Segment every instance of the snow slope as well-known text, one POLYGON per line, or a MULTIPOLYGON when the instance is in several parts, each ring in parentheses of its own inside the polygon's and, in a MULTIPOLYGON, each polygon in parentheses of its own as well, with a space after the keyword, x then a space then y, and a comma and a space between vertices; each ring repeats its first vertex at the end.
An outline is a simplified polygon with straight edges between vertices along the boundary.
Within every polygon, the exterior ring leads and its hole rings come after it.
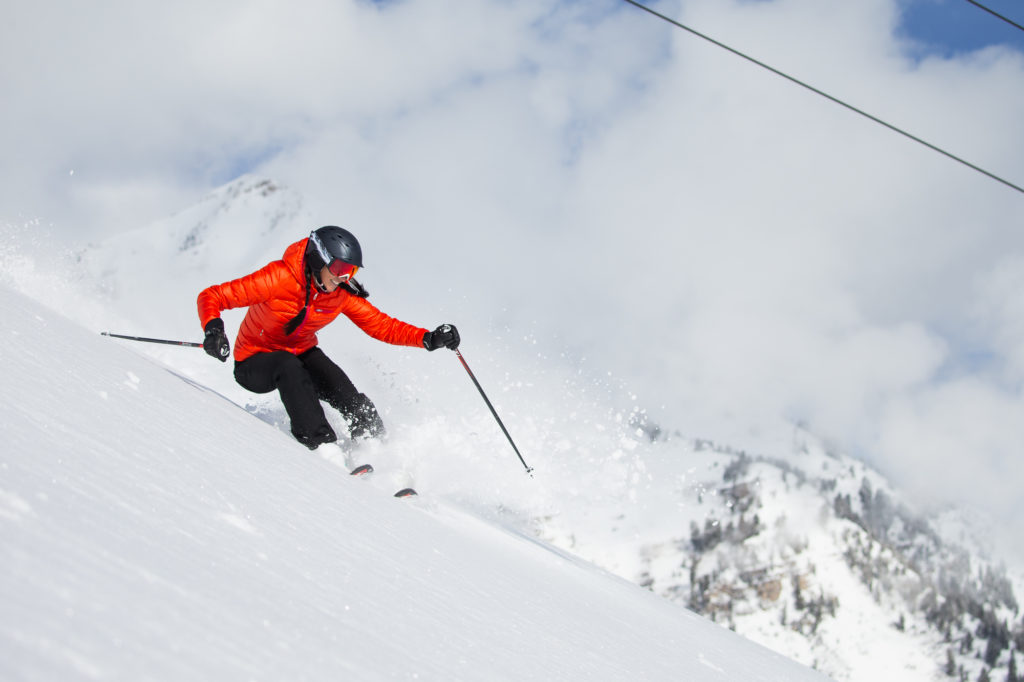
MULTIPOLYGON (((0 461, 0 679, 249 680, 270 679, 437 680, 819 680, 822 676, 525 534, 499 516, 476 515, 429 492, 414 500, 395 500, 389 476, 353 480, 338 462, 309 452, 220 394, 153 359, 123 348, 3 285, 0 289, 0 362, 5 369, 0 415, 3 438, 0 461)), ((374 451, 377 466, 401 468, 380 449, 374 451)))
MULTIPOLYGON (((1021 568, 1010 565, 1006 582, 985 521, 953 508, 933 518, 921 515, 879 474, 790 423, 721 444, 702 437, 705 426, 686 413, 660 427, 647 420, 643 396, 560 345, 560 339, 538 338, 491 307, 475 308, 450 281, 423 277, 392 262, 403 235, 367 228, 367 252, 377 254, 361 277, 382 310, 425 327, 452 320, 462 330, 462 349, 537 475, 529 479, 454 355, 379 344, 342 319, 320 332, 321 345, 378 404, 389 430, 388 442, 364 444, 359 456, 379 466, 374 485, 386 494, 412 483, 426 492, 431 504, 529 542, 541 541, 648 589, 679 608, 690 608, 772 649, 844 681, 874 680, 895 673, 908 682, 945 680, 949 657, 972 680, 985 668, 1002 677, 1014 660, 996 624, 1005 622, 1014 641, 1024 642, 1015 596, 1024 593, 1021 568)), ((297 192, 267 179, 244 175, 174 216, 72 253, 56 253, 39 225, 0 226, 0 282, 68 316, 87 329, 193 340, 201 338, 194 295, 208 284, 239 276, 274 258, 317 223, 297 192)), ((235 434, 271 425, 270 435, 289 451, 294 445, 277 395, 251 395, 234 382, 231 368, 194 349, 101 338, 100 349, 120 348, 165 368, 179 378, 249 412, 235 434)), ((352 466, 336 448, 322 448, 312 459, 352 466)), ((228 332, 233 336, 243 311, 224 311, 228 332)), ((339 433, 347 432, 335 412, 327 410, 339 433)))

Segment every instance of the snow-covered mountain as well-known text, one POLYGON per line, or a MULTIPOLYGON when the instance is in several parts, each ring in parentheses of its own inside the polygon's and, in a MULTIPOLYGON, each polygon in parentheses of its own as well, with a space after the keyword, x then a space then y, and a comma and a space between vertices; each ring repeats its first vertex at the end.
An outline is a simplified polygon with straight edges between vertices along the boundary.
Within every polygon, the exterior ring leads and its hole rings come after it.
MULTIPOLYGON (((537 476, 529 480, 455 358, 383 346, 341 320, 321 333, 321 343, 381 408, 391 433, 388 443, 367 445, 360 453, 378 464, 377 486, 413 484, 424 490, 431 514, 460 518, 458 533, 508 536, 574 567, 595 564, 660 596, 682 615, 689 609, 839 680, 926 680, 1016 676, 1014 650, 1024 650, 1024 626, 1018 616, 1021 567, 1004 567, 986 545, 985 523, 958 509, 925 517, 876 471, 830 448, 806 430, 792 425, 747 451, 647 419, 642 398, 540 339, 528 339, 465 302, 446 303, 439 310, 428 296, 402 296, 423 287, 378 261, 364 276, 372 299, 383 311, 425 327, 452 320, 463 330, 463 350, 537 476)), ((7 282, 93 329, 160 337, 199 339, 194 296, 206 285, 240 276, 279 256, 286 245, 331 220, 312 214, 297 191, 247 175, 169 219, 71 254, 68 280, 55 282, 48 269, 5 253, 7 282)), ((88 342, 90 357, 104 346, 118 352, 104 363, 145 353, 189 386, 242 421, 219 427, 217 419, 202 422, 209 448, 239 458, 235 439, 248 443, 245 431, 266 429, 230 406, 229 400, 285 432, 284 416, 275 396, 252 396, 233 383, 229 368, 192 349, 97 339, 88 342)), ((176 409, 162 386, 135 396, 163 412, 176 409)), ((428 577, 415 578, 413 588, 463 604, 428 577)), ((188 430, 169 447, 192 456, 196 434, 188 430)), ((283 438, 272 449, 290 465, 301 455, 283 438)), ((279 508, 247 508, 267 519, 288 506, 288 495, 274 493, 279 508)), ((705 654, 691 651, 701 661, 735 679, 746 679, 705 654)), ((87 418, 103 423, 101 409, 82 408, 87 418)), ((266 448, 259 465, 280 471, 266 448)), ((238 325, 240 311, 224 314, 229 330, 238 325)), ((432 552, 438 543, 427 534, 419 549, 432 552)), ((446 634, 472 642, 472 629, 446 634)), ((118 446, 90 432, 104 450, 118 446)), ((373 620, 376 637, 389 626, 373 620)), ((97 402, 87 390, 77 401, 97 402)), ((511 603, 523 595, 501 592, 511 603)), ((232 495, 216 486, 209 495, 232 495)), ((293 570, 326 570, 315 564, 293 570)), ((22 492, 11 493, 31 507, 22 492)))
POLYGON ((811 436, 794 428, 791 456, 781 458, 751 454, 708 442, 681 443, 656 467, 655 479, 675 488, 673 498, 678 510, 662 510, 676 519, 676 531, 653 535, 641 519, 652 512, 618 520, 619 541, 610 535, 600 542, 572 543, 578 553, 650 588, 654 592, 841 679, 942 679, 954 675, 976 680, 983 670, 1003 676, 1016 667, 1013 650, 1021 651, 1024 641, 1014 584, 1003 567, 990 559, 972 539, 955 537, 968 517, 953 509, 934 519, 923 518, 900 501, 900 495, 877 473, 851 458, 829 452, 811 436))

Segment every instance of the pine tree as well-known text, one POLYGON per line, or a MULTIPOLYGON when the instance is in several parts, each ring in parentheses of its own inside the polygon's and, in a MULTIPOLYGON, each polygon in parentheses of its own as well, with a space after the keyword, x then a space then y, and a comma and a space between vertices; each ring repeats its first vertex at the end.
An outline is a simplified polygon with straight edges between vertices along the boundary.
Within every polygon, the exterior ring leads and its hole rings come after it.
POLYGON ((1006 682, 1020 682, 1017 672, 1015 657, 1013 652, 1011 651, 1008 667, 1008 670, 1006 678, 1006 682))
POLYGON ((967 631, 961 641, 960 653, 969 655, 973 649, 973 637, 971 633, 967 631))
POLYGON ((992 634, 987 641, 984 655, 984 659, 987 664, 994 667, 1004 647, 1002 642, 998 636, 992 634))

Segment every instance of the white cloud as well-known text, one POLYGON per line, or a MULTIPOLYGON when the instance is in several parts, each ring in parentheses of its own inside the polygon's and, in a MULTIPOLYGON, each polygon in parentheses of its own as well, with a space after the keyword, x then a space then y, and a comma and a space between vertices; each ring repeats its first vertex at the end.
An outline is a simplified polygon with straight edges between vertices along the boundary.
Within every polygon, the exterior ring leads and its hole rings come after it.
MULTIPOLYGON (((779 417, 802 420, 912 482, 925 462, 942 462, 928 491, 950 499, 971 479, 1004 511, 1024 476, 1013 461, 1022 441, 1019 384, 1024 367, 1024 313, 1019 306, 1024 257, 1024 196, 627 5, 489 1, 324 2, 280 5, 106 3, 102 12, 70 3, 17 3, 1 29, 0 209, 11 222, 37 215, 88 234, 129 227, 180 208, 251 158, 265 172, 305 193, 316 216, 354 227, 365 240, 376 291, 442 307, 483 331, 486 318, 578 351, 631 385, 665 423, 713 437, 720 416, 739 430, 779 417)), ((1024 56, 1004 48, 948 59, 916 60, 893 34, 900 6, 895 0, 848 3, 780 1, 666 3, 661 10, 1018 183, 1024 181, 1024 56)))
POLYGON ((922 498, 931 502, 966 501, 995 512, 1018 523, 1024 522, 1019 505, 1021 445, 1024 441, 1024 397, 1019 390, 1015 392, 1002 391, 976 378, 966 378, 926 389, 891 403, 882 419, 878 450, 890 469, 897 473, 906 486, 922 498))
POLYGON ((1021 386, 1024 381, 1024 293, 1024 255, 1017 253, 1002 259, 994 259, 990 269, 979 274, 975 290, 974 317, 967 316, 973 332, 972 336, 980 344, 987 344, 989 348, 1000 360, 1001 379, 1011 385, 1021 386))

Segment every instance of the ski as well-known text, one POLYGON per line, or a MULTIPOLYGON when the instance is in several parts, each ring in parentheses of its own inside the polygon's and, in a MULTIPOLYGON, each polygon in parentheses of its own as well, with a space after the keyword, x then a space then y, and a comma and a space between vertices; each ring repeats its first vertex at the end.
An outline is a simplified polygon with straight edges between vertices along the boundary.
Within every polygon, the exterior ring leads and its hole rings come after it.
MULTIPOLYGON (((350 475, 355 476, 365 476, 373 473, 374 469, 372 465, 368 464, 363 464, 356 467, 350 471, 350 475)), ((393 497, 400 498, 409 497, 418 495, 417 491, 411 487, 409 488, 404 488, 395 493, 393 497)))

